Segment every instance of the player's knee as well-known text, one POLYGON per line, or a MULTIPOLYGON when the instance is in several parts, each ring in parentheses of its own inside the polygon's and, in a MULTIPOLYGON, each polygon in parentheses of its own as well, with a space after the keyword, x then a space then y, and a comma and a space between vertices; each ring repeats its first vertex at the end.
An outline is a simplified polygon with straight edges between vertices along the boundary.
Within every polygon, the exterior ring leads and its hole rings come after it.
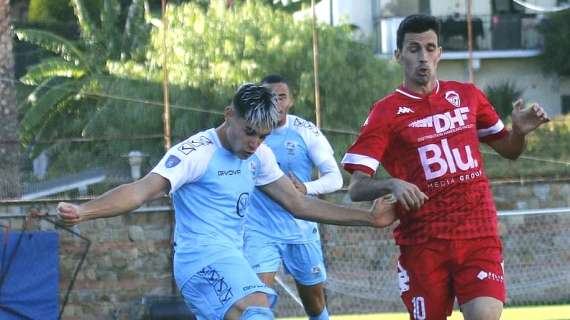
POLYGON ((274 318, 272 311, 268 307, 252 306, 248 306, 243 312, 240 318, 240 320, 273 320, 274 318))
POLYGON ((485 297, 487 298, 478 298, 473 301, 462 306, 462 310, 465 320, 499 320, 502 312, 503 306, 501 302, 495 299, 485 297))

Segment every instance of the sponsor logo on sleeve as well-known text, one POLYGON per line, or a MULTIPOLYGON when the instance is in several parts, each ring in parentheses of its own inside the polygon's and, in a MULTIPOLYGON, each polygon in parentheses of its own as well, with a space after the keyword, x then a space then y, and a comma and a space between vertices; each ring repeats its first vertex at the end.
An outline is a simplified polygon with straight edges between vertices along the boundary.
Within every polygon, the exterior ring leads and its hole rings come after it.
POLYGON ((179 151, 186 155, 187 155, 194 151, 199 147, 207 145, 212 144, 212 141, 208 138, 204 136, 201 136, 197 138, 197 139, 185 142, 181 144, 178 148, 179 151))
POLYGON ((170 155, 167 159, 165 163, 165 167, 168 168, 172 168, 178 165, 181 161, 179 158, 174 155, 170 155))
POLYGON ((296 118, 293 124, 294 126, 302 128, 305 128, 312 132, 315 136, 319 136, 320 133, 317 127, 310 122, 308 121, 302 120, 298 118, 296 118))

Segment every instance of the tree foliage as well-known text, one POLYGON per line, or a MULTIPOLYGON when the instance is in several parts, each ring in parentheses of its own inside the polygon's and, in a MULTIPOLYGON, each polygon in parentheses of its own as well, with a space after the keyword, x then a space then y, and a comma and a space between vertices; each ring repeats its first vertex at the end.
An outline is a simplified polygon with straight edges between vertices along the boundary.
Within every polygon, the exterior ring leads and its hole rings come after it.
MULTIPOLYGON (((246 1, 228 9, 222 2, 213 3, 206 9, 191 3, 168 7, 166 33, 167 52, 163 53, 162 40, 162 27, 151 32, 151 46, 145 63, 112 64, 111 69, 115 75, 159 82, 162 76, 163 54, 167 55, 170 83, 179 87, 193 88, 197 93, 192 100, 178 102, 183 105, 198 106, 221 112, 239 83, 259 81, 265 74, 276 73, 281 74, 288 78, 295 98, 295 108, 291 111, 313 120, 315 103, 313 79, 312 30, 310 21, 294 21, 291 15, 281 10, 276 10, 260 1, 246 1)), ((321 102, 324 128, 356 132, 364 120, 371 104, 396 86, 400 79, 396 65, 374 57, 371 46, 353 40, 349 27, 336 28, 326 25, 319 25, 319 61, 321 102)), ((199 129, 191 126, 196 113, 191 111, 180 112, 176 115, 174 129, 179 138, 199 129)), ((340 144, 337 148, 342 154, 346 145, 355 138, 350 135, 338 135, 331 133, 340 144)))
POLYGON ((570 10, 563 10, 551 14, 544 22, 539 30, 540 30, 544 37, 544 48, 542 56, 542 60, 545 71, 557 73, 562 76, 570 76, 570 61, 568 58, 568 49, 570 46, 570 10))
MULTIPOLYGON (((45 47, 58 54, 56 58, 46 59, 29 70, 22 80, 37 86, 24 111, 24 133, 29 143, 42 139, 55 139, 63 137, 116 137, 110 140, 78 144, 59 144, 52 147, 52 167, 59 171, 70 171, 71 167, 92 165, 96 157, 106 162, 136 148, 151 156, 147 163, 156 163, 163 152, 161 139, 163 99, 162 84, 164 55, 167 62, 174 143, 202 129, 217 125, 223 120, 222 112, 239 84, 259 81, 265 74, 278 73, 288 78, 296 100, 293 112, 314 121, 314 90, 311 22, 293 20, 291 13, 267 4, 267 0, 251 1, 238 1, 230 8, 222 1, 215 1, 206 6, 200 1, 168 6, 164 22, 153 20, 147 47, 139 45, 138 38, 117 26, 115 1, 106 0, 100 24, 91 23, 91 16, 80 6, 76 6, 75 13, 81 26, 81 42, 73 42, 37 31, 19 30, 18 37, 45 47), (163 48, 163 31, 166 30, 166 52, 163 48)), ((397 64, 375 58, 369 45, 353 41, 350 28, 319 25, 320 86, 323 122, 325 129, 356 132, 365 118, 371 104, 396 86, 400 80, 397 64)), ((335 144, 339 156, 354 139, 353 135, 329 131, 327 135, 335 144)), ((144 28, 148 27, 139 10, 139 24, 131 24, 130 28, 144 28)))
MULTIPOLYGON (((71 0, 77 18, 81 36, 79 41, 69 40, 49 31, 33 29, 17 29, 16 34, 18 39, 38 46, 55 54, 55 57, 49 57, 30 67, 21 79, 22 82, 34 88, 27 98, 22 111, 22 139, 28 145, 38 141, 58 139, 71 136, 77 137, 84 134, 83 130, 90 120, 90 116, 101 108, 99 95, 106 90, 108 75, 106 64, 107 60, 135 57, 146 42, 141 40, 148 31, 144 19, 144 8, 142 0, 133 0, 124 28, 118 25, 118 17, 120 13, 120 7, 117 0, 104 0, 99 23, 95 24, 83 0, 71 0)), ((35 152, 43 150, 43 145, 37 143, 35 152)))
POLYGON ((487 86, 485 89, 485 93, 487 97, 499 115, 502 120, 506 120, 510 116, 512 112, 512 103, 522 96, 523 91, 517 87, 515 83, 510 81, 503 82, 487 86))

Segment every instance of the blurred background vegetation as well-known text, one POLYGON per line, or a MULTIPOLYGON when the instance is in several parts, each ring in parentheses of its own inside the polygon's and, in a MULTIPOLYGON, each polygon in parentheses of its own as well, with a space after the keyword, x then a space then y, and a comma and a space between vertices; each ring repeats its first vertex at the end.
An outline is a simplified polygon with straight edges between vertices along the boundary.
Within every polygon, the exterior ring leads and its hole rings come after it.
MULTIPOLYGON (((295 2, 266 0, 251 1, 169 1, 165 15, 161 17, 160 1, 126 0, 70 0, 31 0, 28 22, 16 24, 17 77, 22 81, 17 85, 23 147, 30 167, 32 159, 43 153, 49 157, 48 179, 96 167, 119 171, 129 169, 125 154, 134 149, 148 155, 142 172, 150 170, 163 154, 163 84, 164 60, 167 64, 172 121, 173 144, 202 129, 218 125, 222 120, 221 113, 239 84, 258 81, 266 74, 281 74, 288 78, 296 102, 292 112, 313 121, 315 100, 313 79, 312 28, 310 19, 294 19, 293 13, 308 8, 310 1, 295 2)), ((372 103, 390 92, 401 83, 401 70, 393 60, 375 58, 370 41, 357 38, 350 26, 335 27, 318 23, 320 87, 322 111, 322 129, 332 143, 339 161, 347 148, 353 141, 372 103)), ((515 162, 502 159, 484 146, 487 174, 496 179, 566 176, 570 173, 567 163, 570 156, 570 117, 558 119, 530 136, 525 158, 515 162), (533 158, 548 159, 538 163, 533 158)), ((524 88, 517 88, 513 81, 491 85, 484 90, 505 122, 509 123, 511 102, 520 96, 524 88)))

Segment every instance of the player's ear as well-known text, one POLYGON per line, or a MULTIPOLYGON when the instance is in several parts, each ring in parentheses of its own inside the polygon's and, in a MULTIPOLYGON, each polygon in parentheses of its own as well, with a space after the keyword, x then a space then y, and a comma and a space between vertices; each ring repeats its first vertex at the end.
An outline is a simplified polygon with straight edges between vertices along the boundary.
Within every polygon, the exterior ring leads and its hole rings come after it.
POLYGON ((401 53, 402 52, 398 49, 395 49, 394 52, 394 57, 397 63, 400 63, 401 53))
POLYGON ((224 118, 226 121, 234 116, 235 112, 235 110, 231 104, 224 109, 224 118))

